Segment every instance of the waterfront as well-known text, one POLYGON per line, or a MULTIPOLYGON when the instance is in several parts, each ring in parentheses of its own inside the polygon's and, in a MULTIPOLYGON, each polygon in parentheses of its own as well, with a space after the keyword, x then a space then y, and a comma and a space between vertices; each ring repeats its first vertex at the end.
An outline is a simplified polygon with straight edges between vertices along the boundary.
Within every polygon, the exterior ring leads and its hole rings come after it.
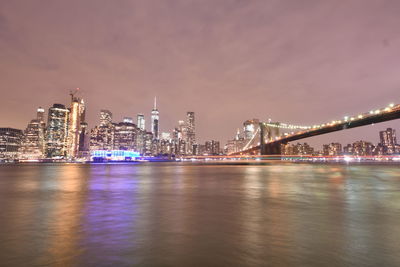
POLYGON ((36 164, 0 165, 0 265, 9 266, 51 265, 74 266, 105 266, 113 264, 120 266, 140 265, 145 266, 310 266, 400 266, 400 166, 313 164, 298 164, 279 162, 273 162, 260 165, 222 165, 183 163, 100 164, 36 164))

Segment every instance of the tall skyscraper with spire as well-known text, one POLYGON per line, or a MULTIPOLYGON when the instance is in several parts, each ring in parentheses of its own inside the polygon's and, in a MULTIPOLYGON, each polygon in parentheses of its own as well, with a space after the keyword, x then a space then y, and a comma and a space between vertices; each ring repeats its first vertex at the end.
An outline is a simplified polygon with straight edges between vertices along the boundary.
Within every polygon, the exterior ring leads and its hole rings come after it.
POLYGON ((159 139, 159 112, 157 108, 156 97, 154 99, 154 107, 151 113, 151 131, 153 135, 153 139, 159 139))
POLYGON ((186 139, 187 147, 187 153, 189 154, 193 154, 193 145, 196 144, 195 131, 195 113, 193 112, 187 112, 186 126, 187 128, 187 141, 186 139))

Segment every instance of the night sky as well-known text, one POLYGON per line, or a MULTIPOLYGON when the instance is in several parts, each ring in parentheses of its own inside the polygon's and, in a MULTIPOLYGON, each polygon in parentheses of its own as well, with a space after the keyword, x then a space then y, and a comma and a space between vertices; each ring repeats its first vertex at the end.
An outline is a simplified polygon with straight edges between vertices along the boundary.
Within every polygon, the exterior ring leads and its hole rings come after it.
MULTIPOLYGON (((255 118, 299 124, 323 123, 394 103, 400 103, 400 1, 335 1, 322 1, 294 0, 290 1, 206 0, 196 1, 182 0, 138 1, 108 0, 70 0, 66 1, 46 0, 27 1, 17 0, 0 0, 0 70, 1 84, 0 127, 25 128, 28 121, 34 117, 36 108, 42 105, 46 110, 54 103, 69 104, 69 90, 78 87, 87 104, 87 117, 91 128, 98 122, 100 108, 113 111, 115 121, 120 121, 125 116, 136 117, 137 112, 146 114, 146 128, 150 128, 150 114, 154 96, 157 96, 161 131, 170 131, 188 111, 196 112, 197 133, 200 141, 215 139, 224 142, 232 137, 245 119, 255 118)), ((351 130, 305 140, 315 145, 330 141, 349 142, 362 139, 378 142, 378 130, 391 126, 400 131, 400 120, 351 130)))

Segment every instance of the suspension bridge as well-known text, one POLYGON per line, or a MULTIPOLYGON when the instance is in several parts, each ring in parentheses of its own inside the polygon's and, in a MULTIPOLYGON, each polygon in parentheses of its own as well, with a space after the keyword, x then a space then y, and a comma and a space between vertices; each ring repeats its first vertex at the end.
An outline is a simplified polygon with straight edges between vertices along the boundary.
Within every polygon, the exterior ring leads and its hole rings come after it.
POLYGON ((325 123, 305 126, 276 122, 260 122, 254 132, 251 138, 246 142, 241 151, 229 154, 230 156, 251 155, 277 155, 281 154, 281 146, 293 141, 334 132, 363 126, 398 119, 400 118, 400 104, 390 104, 389 106, 353 116, 345 116, 343 119, 335 120, 325 123))

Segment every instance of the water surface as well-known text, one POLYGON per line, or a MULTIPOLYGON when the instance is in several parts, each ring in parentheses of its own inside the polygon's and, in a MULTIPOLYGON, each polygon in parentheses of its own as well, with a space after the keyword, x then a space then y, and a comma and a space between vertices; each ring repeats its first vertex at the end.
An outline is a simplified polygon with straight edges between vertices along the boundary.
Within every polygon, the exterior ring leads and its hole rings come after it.
POLYGON ((275 162, 267 165, 207 165, 175 163, 95 165, 65 164, 42 164, 0 165, 0 266, 39 266, 46 265, 81 266, 215 266, 400 266, 400 166, 354 165, 324 165, 279 163, 275 162))

